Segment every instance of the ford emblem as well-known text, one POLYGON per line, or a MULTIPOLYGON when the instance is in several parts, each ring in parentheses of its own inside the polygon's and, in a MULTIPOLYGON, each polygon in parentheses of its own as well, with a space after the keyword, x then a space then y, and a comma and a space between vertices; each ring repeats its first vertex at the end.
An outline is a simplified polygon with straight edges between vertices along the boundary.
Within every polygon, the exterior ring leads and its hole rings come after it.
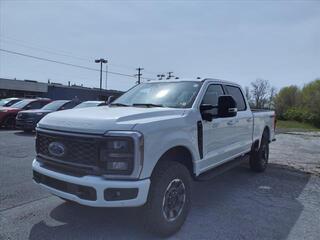
POLYGON ((62 143, 58 142, 51 142, 48 147, 48 150, 51 155, 58 157, 62 157, 65 153, 65 147, 62 143))

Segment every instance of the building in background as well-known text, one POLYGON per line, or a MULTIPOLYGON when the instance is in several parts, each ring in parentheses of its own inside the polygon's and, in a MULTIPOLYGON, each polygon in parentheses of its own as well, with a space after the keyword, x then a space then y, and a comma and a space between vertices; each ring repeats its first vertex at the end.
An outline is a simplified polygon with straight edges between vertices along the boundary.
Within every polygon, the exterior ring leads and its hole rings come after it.
POLYGON ((12 97, 34 98, 39 97, 45 97, 50 98, 54 100, 69 100, 77 98, 81 101, 94 100, 107 100, 109 96, 119 97, 123 92, 115 90, 102 90, 95 88, 91 88, 75 85, 65 85, 57 83, 43 83, 32 80, 26 80, 8 79, 0 78, 0 99, 12 97))

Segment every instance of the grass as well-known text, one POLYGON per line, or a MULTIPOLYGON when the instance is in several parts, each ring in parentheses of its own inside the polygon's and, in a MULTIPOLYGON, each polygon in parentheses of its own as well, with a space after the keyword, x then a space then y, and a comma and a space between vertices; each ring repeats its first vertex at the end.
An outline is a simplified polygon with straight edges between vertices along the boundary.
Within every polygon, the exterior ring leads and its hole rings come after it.
POLYGON ((278 120, 277 123, 276 127, 279 129, 284 129, 288 130, 293 129, 291 130, 306 131, 320 131, 320 128, 318 128, 312 125, 307 123, 303 123, 295 121, 290 121, 278 120))

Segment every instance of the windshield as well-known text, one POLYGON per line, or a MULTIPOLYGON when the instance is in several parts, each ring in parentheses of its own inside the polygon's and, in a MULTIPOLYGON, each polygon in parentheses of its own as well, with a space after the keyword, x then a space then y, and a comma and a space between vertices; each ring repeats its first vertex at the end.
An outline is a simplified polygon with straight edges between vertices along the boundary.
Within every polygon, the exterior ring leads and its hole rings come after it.
POLYGON ((80 104, 73 108, 80 108, 93 107, 97 106, 102 102, 84 102, 80 104))
POLYGON ((46 105, 41 109, 44 110, 50 110, 55 111, 59 109, 61 107, 68 102, 70 101, 67 100, 56 100, 58 101, 54 101, 46 105))
POLYGON ((4 106, 6 104, 11 100, 9 99, 3 99, 1 100, 0 101, 0 106, 4 106))
POLYGON ((144 83, 138 85, 130 90, 114 101, 111 105, 126 106, 136 106, 159 107, 184 108, 191 107, 198 92, 201 86, 202 82, 187 81, 182 82, 166 82, 144 83))
POLYGON ((22 109, 23 108, 31 102, 35 100, 25 99, 27 100, 23 100, 12 105, 11 107, 14 108, 22 109))

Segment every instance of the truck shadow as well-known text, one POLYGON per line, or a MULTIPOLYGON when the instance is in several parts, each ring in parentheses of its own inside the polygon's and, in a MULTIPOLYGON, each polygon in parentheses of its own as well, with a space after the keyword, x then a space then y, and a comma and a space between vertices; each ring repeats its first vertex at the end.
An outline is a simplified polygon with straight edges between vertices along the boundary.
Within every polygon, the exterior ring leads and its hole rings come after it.
MULTIPOLYGON (((246 166, 240 166, 210 180, 205 182, 194 182, 193 203, 188 219, 182 228, 173 238, 178 239, 286 239, 303 210, 303 206, 297 199, 307 184, 310 176, 304 173, 270 164, 267 172, 263 174, 252 173, 246 166)), ((143 217, 139 208, 115 209, 102 209, 62 203, 50 212, 50 217, 61 223, 51 226, 43 221, 36 223, 32 228, 28 239, 39 239, 157 239, 145 231, 143 224, 143 217)))
POLYGON ((30 137, 34 137, 35 136, 35 132, 31 131, 30 132, 20 131, 19 130, 13 133, 18 136, 30 137))

